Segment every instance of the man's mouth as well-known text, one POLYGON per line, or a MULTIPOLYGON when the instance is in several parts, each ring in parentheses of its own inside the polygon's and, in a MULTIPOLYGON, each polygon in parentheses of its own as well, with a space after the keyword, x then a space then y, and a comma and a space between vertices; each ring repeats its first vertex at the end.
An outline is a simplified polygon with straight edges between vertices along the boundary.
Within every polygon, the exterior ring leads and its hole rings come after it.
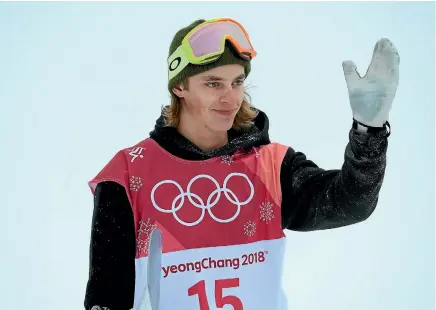
POLYGON ((233 110, 212 110, 219 114, 225 116, 230 116, 234 113, 235 109, 231 109, 233 110))

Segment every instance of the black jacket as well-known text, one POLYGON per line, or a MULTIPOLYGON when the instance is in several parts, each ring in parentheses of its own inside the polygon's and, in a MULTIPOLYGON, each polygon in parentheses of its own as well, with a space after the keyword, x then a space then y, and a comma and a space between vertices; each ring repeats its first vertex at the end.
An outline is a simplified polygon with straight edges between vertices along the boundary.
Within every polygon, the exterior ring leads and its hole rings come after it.
MULTIPOLYGON (((349 142, 346 147, 342 169, 334 170, 322 170, 302 153, 289 148, 281 165, 282 211, 282 228, 297 231, 310 231, 337 228, 361 222, 367 219, 373 212, 377 204, 379 192, 383 181, 386 164, 387 141, 389 134, 386 128, 374 129, 369 133, 362 133, 355 130, 355 121, 349 133, 349 142)), ((118 184, 111 182, 103 182, 98 185, 95 192, 91 235, 89 276, 84 303, 85 309, 90 310, 94 306, 106 307, 112 310, 130 310, 133 306, 135 278, 135 236, 133 214, 125 190, 118 184)), ((248 149, 270 143, 268 131, 269 123, 266 114, 260 111, 251 130, 241 132, 231 129, 229 133, 230 142, 226 146, 207 154, 203 152, 178 133, 176 129, 163 126, 162 115, 158 120, 150 136, 166 150, 176 156, 191 160, 201 160, 232 153, 239 149, 248 149)))

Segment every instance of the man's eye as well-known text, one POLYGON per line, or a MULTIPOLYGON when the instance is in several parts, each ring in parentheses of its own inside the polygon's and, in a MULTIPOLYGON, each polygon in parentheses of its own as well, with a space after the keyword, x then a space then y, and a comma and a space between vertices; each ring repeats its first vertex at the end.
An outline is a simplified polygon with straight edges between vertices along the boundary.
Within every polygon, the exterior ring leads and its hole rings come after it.
POLYGON ((242 80, 236 80, 234 83, 239 86, 242 85, 243 85, 244 81, 245 80, 240 79, 242 80))
POLYGON ((206 85, 209 87, 213 87, 213 88, 218 86, 218 83, 216 82, 208 82, 206 85))

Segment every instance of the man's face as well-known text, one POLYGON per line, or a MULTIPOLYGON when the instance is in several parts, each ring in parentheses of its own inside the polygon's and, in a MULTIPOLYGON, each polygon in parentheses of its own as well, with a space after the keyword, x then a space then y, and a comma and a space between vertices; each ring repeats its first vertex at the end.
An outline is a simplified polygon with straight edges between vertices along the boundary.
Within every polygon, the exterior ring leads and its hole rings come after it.
POLYGON ((244 99, 244 68, 239 65, 224 65, 194 76, 188 79, 188 89, 183 89, 183 85, 180 90, 176 90, 175 94, 184 99, 182 113, 190 114, 188 118, 201 127, 205 127, 214 132, 220 132, 229 130, 232 127, 234 119, 244 99))

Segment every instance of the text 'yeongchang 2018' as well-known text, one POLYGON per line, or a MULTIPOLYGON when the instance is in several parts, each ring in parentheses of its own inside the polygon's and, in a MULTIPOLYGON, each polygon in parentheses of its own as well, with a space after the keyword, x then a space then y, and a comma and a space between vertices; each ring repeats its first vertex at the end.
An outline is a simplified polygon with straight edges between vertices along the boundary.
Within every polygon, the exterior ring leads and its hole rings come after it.
POLYGON ((206 257, 202 259, 195 262, 190 262, 182 263, 177 265, 173 265, 162 267, 162 269, 164 272, 164 278, 168 277, 171 274, 194 271, 198 273, 206 269, 223 268, 229 268, 238 269, 242 266, 246 266, 259 263, 263 263, 266 259, 267 251, 260 251, 248 254, 244 254, 240 257, 220 259, 214 259, 211 257, 206 257))

